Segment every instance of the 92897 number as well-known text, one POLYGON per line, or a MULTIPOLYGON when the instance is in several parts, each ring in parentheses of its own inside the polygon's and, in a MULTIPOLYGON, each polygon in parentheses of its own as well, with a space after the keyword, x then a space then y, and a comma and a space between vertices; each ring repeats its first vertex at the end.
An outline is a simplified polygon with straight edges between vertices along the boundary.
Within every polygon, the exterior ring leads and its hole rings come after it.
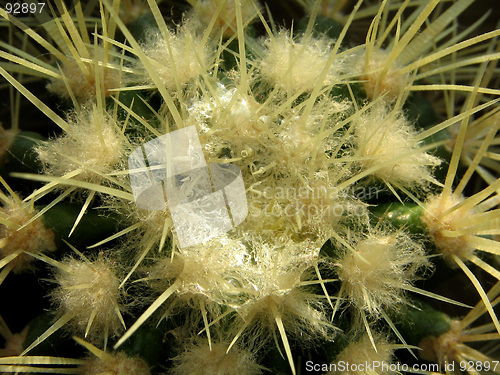
POLYGON ((5 2, 3 6, 4 10, 9 14, 16 15, 25 15, 41 13, 46 4, 46 3, 42 2, 36 3, 12 2, 5 2))

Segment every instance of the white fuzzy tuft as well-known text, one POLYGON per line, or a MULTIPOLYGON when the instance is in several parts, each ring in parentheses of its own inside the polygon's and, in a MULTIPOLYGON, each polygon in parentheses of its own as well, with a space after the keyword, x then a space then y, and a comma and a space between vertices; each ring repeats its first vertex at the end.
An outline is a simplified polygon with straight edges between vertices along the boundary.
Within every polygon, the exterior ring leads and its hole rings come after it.
POLYGON ((357 155, 363 158, 360 163, 365 170, 374 167, 379 167, 372 172, 373 176, 396 186, 413 187, 433 180, 430 168, 439 165, 440 159, 419 150, 420 144, 415 139, 416 133, 414 129, 405 118, 402 112, 396 111, 390 111, 384 104, 377 104, 355 120, 353 126, 357 155))
MULTIPOLYGON (((79 102, 83 103, 91 99, 96 97, 97 93, 96 83, 99 82, 102 96, 111 95, 109 90, 121 87, 121 75, 119 69, 114 69, 109 66, 114 65, 119 66, 119 64, 107 53, 101 45, 97 49, 98 53, 96 61, 88 62, 76 62, 73 57, 68 57, 68 61, 64 63, 61 68, 61 73, 65 78, 66 82, 62 79, 53 79, 47 86, 48 90, 62 98, 67 99, 71 98, 69 90, 79 102), (107 61, 108 66, 102 66, 102 62, 107 61), (83 65, 86 69, 81 69, 83 65)), ((95 48, 89 48, 90 58, 94 60, 95 52, 95 48)))
POLYGON ((400 231, 392 234, 369 234, 365 237, 355 240, 352 244, 354 251, 346 249, 343 256, 334 263, 348 302, 358 310, 371 315, 377 317, 383 309, 396 306, 404 301, 404 287, 410 285, 416 278, 416 272, 429 264, 422 246, 411 240, 409 236, 400 231))
POLYGON ((360 74, 366 94, 368 98, 374 100, 381 97, 386 101, 391 102, 395 101, 399 96, 404 94, 408 77, 400 72, 401 67, 393 63, 385 72, 388 55, 384 50, 376 50, 371 53, 370 60, 366 63, 366 56, 362 55, 360 58, 359 68, 360 74))
POLYGON ((4 207, 0 209, 0 217, 4 217, 13 224, 10 226, 0 225, 0 260, 14 253, 19 252, 18 256, 8 263, 14 273, 19 273, 33 269, 32 263, 34 258, 29 254, 36 254, 48 251, 53 251, 57 248, 54 241, 55 236, 53 231, 45 226, 41 218, 33 221, 22 229, 17 230, 23 225, 32 219, 37 213, 31 204, 12 200, 5 203, 4 207))
POLYGON ((91 263, 74 259, 69 259, 62 262, 63 267, 56 270, 55 277, 59 287, 54 290, 52 297, 59 306, 59 311, 63 314, 70 314, 74 316, 70 324, 76 334, 84 334, 88 331, 88 337, 93 340, 101 340, 109 334, 114 336, 124 330, 118 312, 122 297, 119 287, 120 281, 117 276, 112 262, 105 259, 101 252, 97 260, 91 263), (88 325, 93 316, 93 320, 89 329, 88 325))
POLYGON ((270 142, 266 142, 268 123, 266 108, 261 105, 250 95, 246 95, 240 92, 235 88, 228 88, 220 83, 216 83, 216 97, 203 97, 197 100, 190 101, 188 106, 189 116, 188 123, 196 124, 199 131, 200 140, 209 158, 220 159, 224 149, 230 149, 232 158, 242 158, 242 161, 237 161, 238 165, 243 166, 242 173, 246 173, 251 163, 255 161, 257 157, 261 160, 269 157, 269 152, 265 146, 270 146, 270 142))
POLYGON ((122 375, 150 375, 151 373, 148 364, 140 358, 129 358, 122 352, 112 355, 106 355, 105 359, 95 358, 87 360, 81 369, 81 375, 101 375, 105 374, 122 375))
POLYGON ((324 240, 295 242, 291 240, 280 245, 276 238, 274 243, 268 243, 256 239, 253 244, 253 264, 249 264, 242 273, 240 281, 243 288, 248 290, 247 299, 240 301, 240 306, 234 306, 242 320, 242 324, 246 324, 253 337, 251 341, 258 346, 273 336, 277 329, 277 319, 282 321, 287 335, 291 337, 301 337, 303 341, 313 340, 318 337, 326 339, 333 337, 333 327, 326 317, 322 296, 311 293, 301 284, 307 280, 315 280, 313 268, 317 261, 319 249, 324 240), (251 288, 245 287, 248 284, 251 288))
POLYGON ((256 362, 252 354, 247 350, 237 347, 232 347, 230 351, 226 353, 229 346, 229 342, 213 342, 211 350, 206 341, 202 340, 196 340, 185 347, 184 351, 173 359, 174 365, 170 373, 173 375, 189 375, 193 374, 206 375, 231 375, 235 374, 242 375, 254 375, 261 374, 261 367, 256 362))
POLYGON ((455 261, 451 258, 455 255, 466 262, 473 254, 476 248, 473 236, 468 234, 454 235, 460 233, 460 229, 464 227, 464 220, 472 216, 473 212, 469 209, 459 208, 452 211, 446 214, 445 213, 465 200, 462 196, 453 195, 445 196, 441 194, 433 197, 429 198, 426 204, 426 210, 423 211, 422 219, 427 226, 429 233, 433 240, 438 250, 451 265, 455 265, 455 261))
MULTIPOLYGON (((144 47, 144 52, 149 58, 155 72, 159 77, 164 86, 169 90, 174 91, 180 90, 188 83, 207 72, 210 68, 211 55, 208 47, 202 43, 201 39, 193 33, 187 25, 175 32, 170 32, 165 35, 161 34, 157 34, 151 37, 149 42, 144 47)), ((145 72, 146 81, 153 83, 149 74, 145 72)))
POLYGON ((112 116, 105 112, 99 112, 97 108, 93 107, 72 114, 69 120, 68 134, 49 141, 37 148, 39 159, 44 163, 46 173, 57 176, 63 176, 80 168, 82 172, 74 178, 86 181, 99 183, 106 179, 104 175, 113 171, 114 166, 118 164, 124 154, 124 140, 116 121, 112 116))
MULTIPOLYGON (((366 333, 358 340, 348 345, 336 358, 332 366, 341 363, 351 366, 348 371, 332 368, 326 375, 364 375, 369 371, 364 371, 367 365, 371 366, 375 363, 377 363, 381 366, 388 366, 392 363, 392 359, 394 354, 394 350, 388 342, 380 335, 375 335, 374 340, 377 349, 375 350, 369 337, 366 333)), ((385 372, 378 372, 380 369, 375 369, 373 374, 383 374, 390 375, 398 373, 393 371, 385 372)))
POLYGON ((202 244, 188 247, 183 249, 182 253, 176 252, 172 257, 160 258, 149 272, 149 277, 153 282, 152 287, 162 292, 178 279, 180 285, 173 295, 188 304, 199 306, 200 300, 206 302, 208 301, 231 306, 239 301, 244 292, 233 284, 239 285, 239 274, 249 260, 250 255, 246 246, 239 240, 234 240, 225 235, 206 241, 202 244), (191 303, 192 299, 196 301, 191 303))
POLYGON ((337 59, 329 66, 327 66, 329 57, 331 53, 331 41, 327 39, 318 39, 312 38, 309 40, 302 39, 296 42, 286 31, 281 31, 275 36, 264 41, 265 51, 260 62, 258 62, 259 71, 264 80, 290 93, 294 93, 310 91, 318 85, 325 86, 341 83, 344 69, 345 71, 343 59, 337 59), (320 74, 326 68, 328 71, 325 78, 320 81, 320 74))

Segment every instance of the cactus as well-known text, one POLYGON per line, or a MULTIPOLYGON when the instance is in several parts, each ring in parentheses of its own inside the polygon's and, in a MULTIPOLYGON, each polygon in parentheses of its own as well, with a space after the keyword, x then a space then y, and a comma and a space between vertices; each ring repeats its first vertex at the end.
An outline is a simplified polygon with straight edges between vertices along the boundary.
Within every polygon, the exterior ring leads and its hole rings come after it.
POLYGON ((359 1, 304 0, 267 2, 250 0, 190 0, 186 3, 126 0, 83 2, 55 0, 23 7, 17 17, 14 3, 3 3, 0 14, 7 39, 0 44, 2 95, 10 101, 10 124, 6 112, 0 133, 0 373, 135 374, 316 374, 421 372, 452 373, 500 372, 498 344, 500 325, 495 309, 500 299, 500 212, 499 145, 498 30, 479 32, 487 24, 488 14, 468 26, 457 20, 473 6, 474 0, 385 1, 372 5, 359 1), (30 126, 20 108, 37 107, 37 122, 30 126), (281 24, 282 9, 290 13, 281 24))

